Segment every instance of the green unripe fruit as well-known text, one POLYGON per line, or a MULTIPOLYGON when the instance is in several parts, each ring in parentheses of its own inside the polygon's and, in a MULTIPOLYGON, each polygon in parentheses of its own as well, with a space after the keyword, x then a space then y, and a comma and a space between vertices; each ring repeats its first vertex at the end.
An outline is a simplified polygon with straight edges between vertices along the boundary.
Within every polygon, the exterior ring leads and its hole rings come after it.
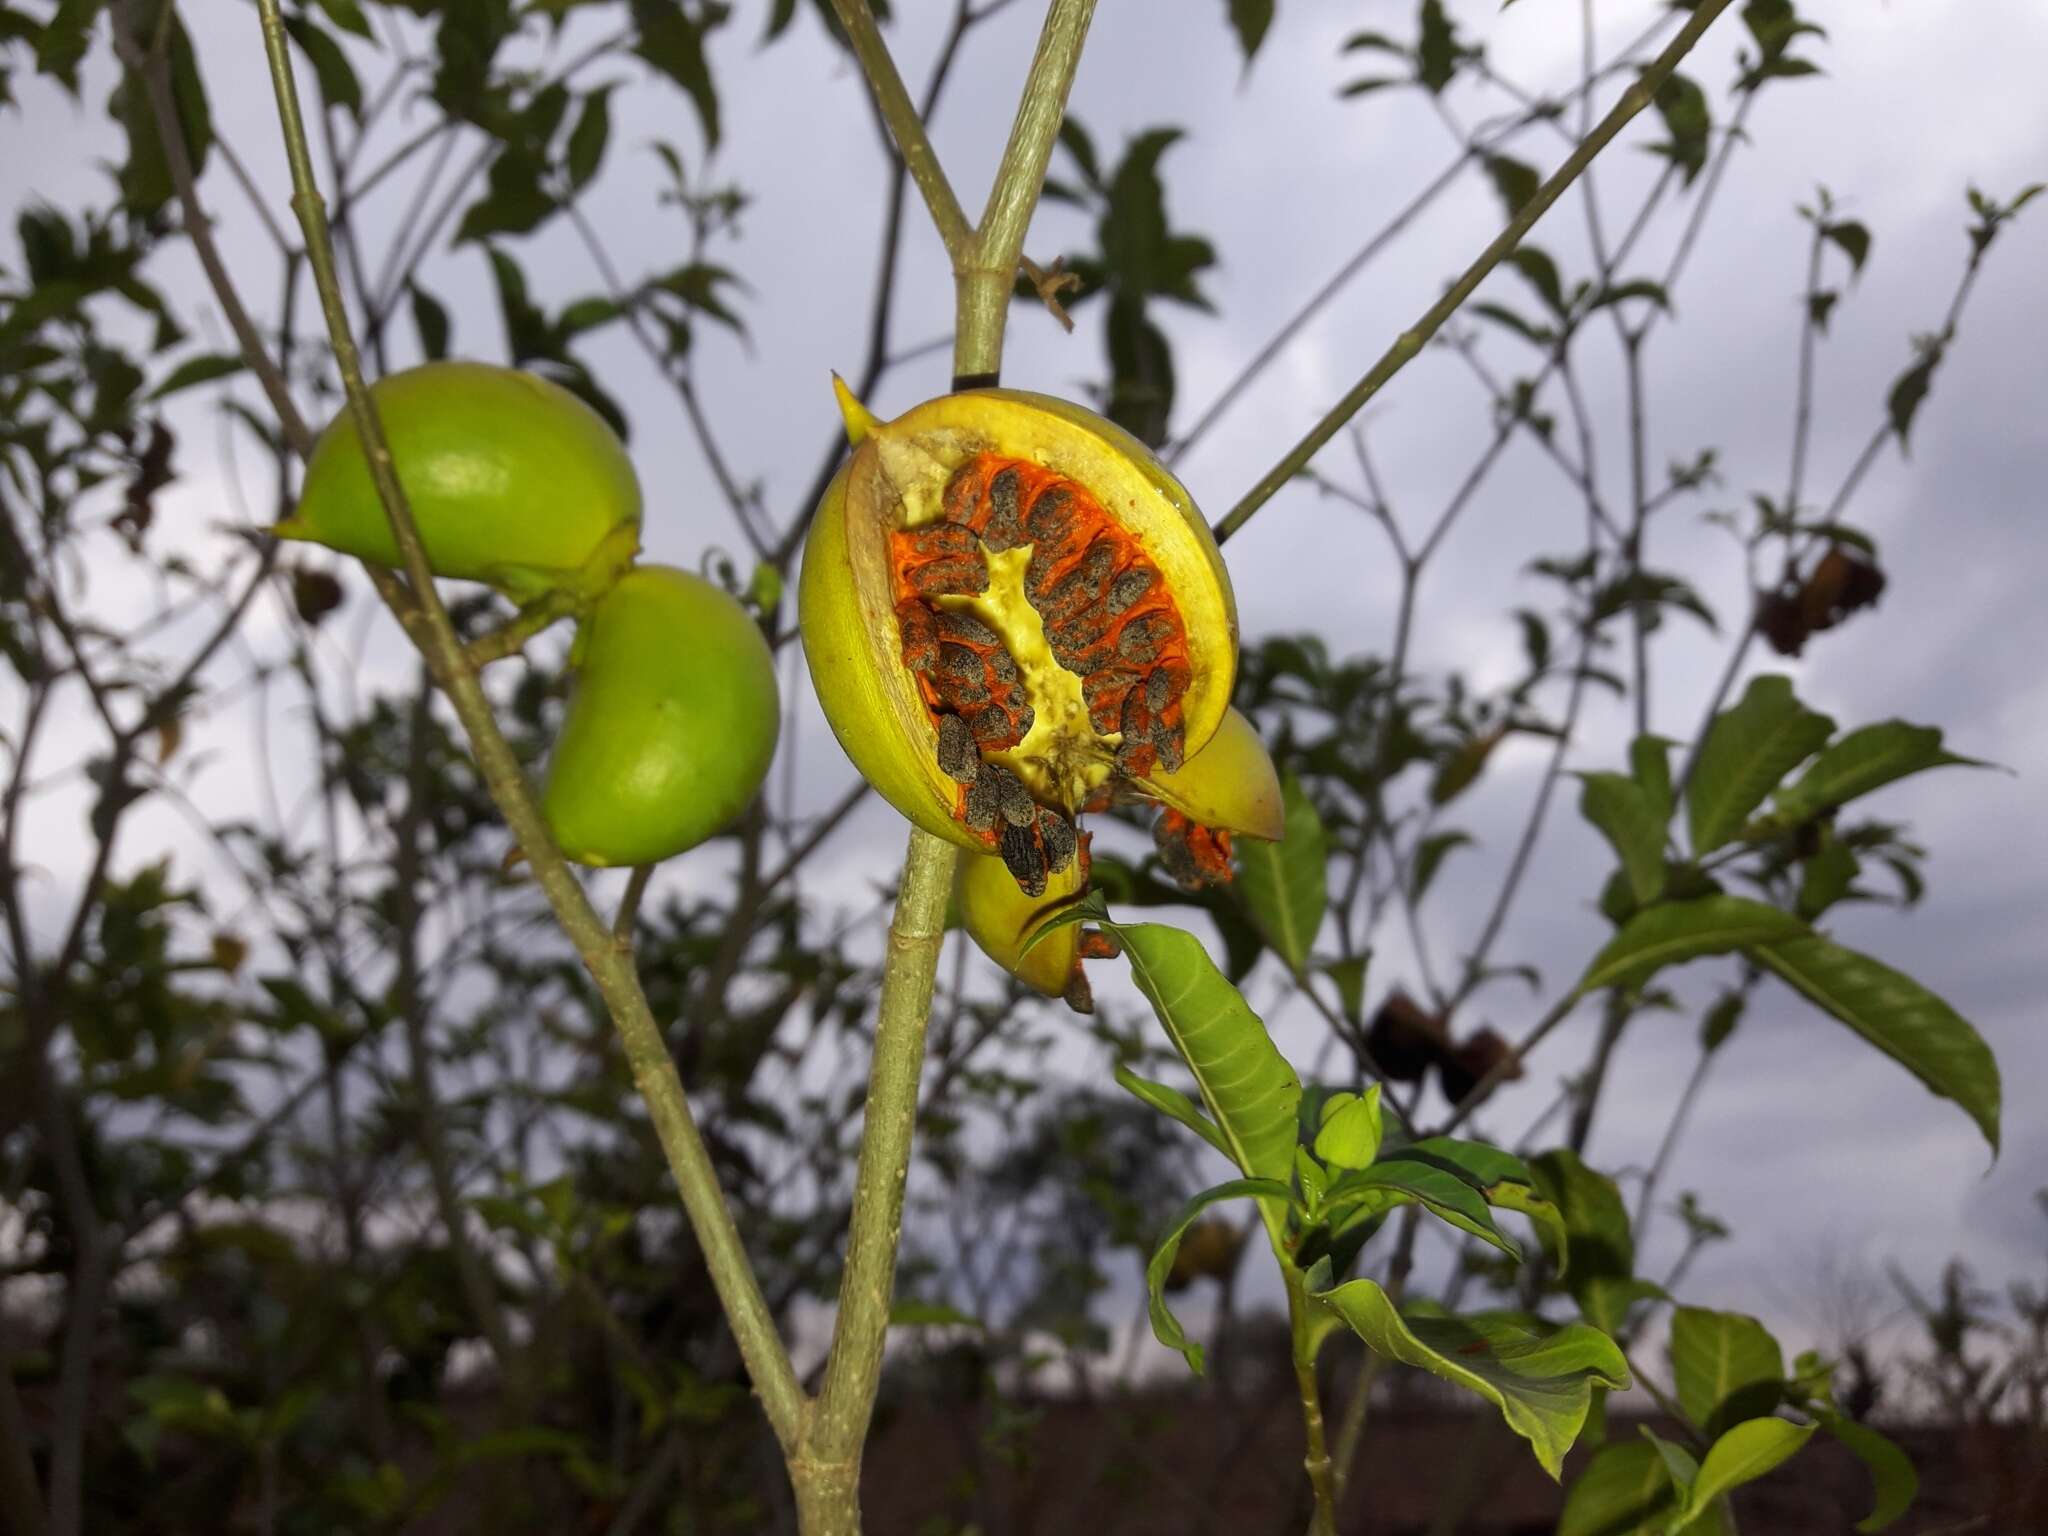
MULTIPOLYGON (((484 581, 523 601, 566 586, 595 597, 629 564, 637 548, 642 498, 624 446, 603 418, 570 392, 534 374, 473 362, 438 362, 386 376, 370 391, 432 569, 442 577, 484 581)), ((346 406, 322 434, 310 459, 298 509, 274 530, 282 538, 309 540, 380 565, 398 567, 402 562, 351 414, 346 406)))
POLYGON ((740 603, 709 581, 673 567, 646 564, 627 572, 595 606, 579 633, 576 681, 543 796, 543 811, 565 855, 579 862, 603 867, 655 863, 694 847, 731 824, 747 808, 767 774, 779 734, 779 695, 773 656, 756 623, 740 603))

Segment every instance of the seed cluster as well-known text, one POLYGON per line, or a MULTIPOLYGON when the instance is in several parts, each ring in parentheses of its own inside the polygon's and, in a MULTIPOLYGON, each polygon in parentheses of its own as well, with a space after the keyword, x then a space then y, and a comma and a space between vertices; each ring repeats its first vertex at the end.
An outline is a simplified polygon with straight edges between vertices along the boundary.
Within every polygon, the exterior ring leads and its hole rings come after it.
POLYGON ((957 470, 943 492, 941 521, 891 535, 903 663, 915 674, 938 727, 940 767, 962 787, 958 816, 995 845, 1027 894, 1042 894, 1047 874, 1065 869, 1074 856, 1075 830, 1065 816, 1037 805, 1016 775, 984 757, 1014 747, 1030 732, 1035 718, 1016 665, 996 631, 972 614, 940 606, 941 596, 980 594, 988 589, 987 553, 1029 546, 1024 596, 1041 618, 1053 660, 1080 678, 1091 727, 1100 736, 1117 736, 1116 767, 1132 779, 1181 768, 1186 752, 1181 703, 1190 679, 1184 628, 1158 569, 1094 499, 1071 481, 1026 462, 983 453, 957 470))

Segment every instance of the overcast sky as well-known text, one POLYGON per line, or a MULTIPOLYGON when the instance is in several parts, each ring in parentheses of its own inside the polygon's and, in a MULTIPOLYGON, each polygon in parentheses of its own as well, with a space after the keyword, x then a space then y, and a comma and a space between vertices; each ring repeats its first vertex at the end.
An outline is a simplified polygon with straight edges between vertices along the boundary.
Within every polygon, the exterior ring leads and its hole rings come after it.
MULTIPOLYGON (((1792 1316, 1823 1247, 1846 1248, 1924 1276, 1962 1252, 1990 1279, 2041 1272, 2048 1234, 2030 1199, 2048 1180, 2041 1001, 2048 866, 2039 769, 2048 751, 2048 606, 2039 602, 2048 343, 2048 209, 2037 207, 2000 241, 1917 427, 1910 462, 1888 452, 1848 514, 1880 539, 1890 580, 1881 608, 1793 662, 1764 658, 1846 727, 1893 715, 1944 726, 1955 749, 2012 766, 2015 775, 1947 772, 1886 791, 1871 810, 1908 823, 1933 853, 1921 911, 1844 908, 1829 927, 1940 991, 1989 1038, 2005 1073, 2005 1152, 1995 1168, 1966 1117, 1801 1001, 1766 987, 1720 1062, 1667 1186, 1693 1189, 1738 1232, 1693 1271, 1689 1298, 1792 1316)), ((1823 349, 1809 494, 1824 499, 1872 430, 1913 333, 1934 327, 1962 266, 1965 184, 2004 196, 2048 175, 2048 11, 2033 0, 1830 2, 1806 7, 1828 27, 1823 77, 1767 91, 1649 365, 1652 466, 1718 445, 1727 485, 1654 525, 1652 561, 1688 573, 1731 623, 1744 611, 1739 556, 1697 513, 1784 485, 1805 235, 1793 209, 1824 182, 1875 235, 1872 257, 1823 349)), ((1358 27, 1408 32, 1413 5, 1288 1, 1248 77, 1215 0, 1104 0, 1072 102, 1108 159, 1132 132, 1172 123, 1189 131, 1164 161, 1174 225, 1214 239, 1221 264, 1202 279, 1218 314, 1170 310, 1184 428, 1266 337, 1453 153, 1443 125, 1412 92, 1338 101, 1336 87, 1364 71, 1337 46, 1358 27)), ((718 258, 745 274, 750 343, 699 330, 706 401, 728 458, 787 517, 833 425, 827 370, 860 367, 885 180, 858 78, 805 15, 794 38, 762 52, 751 15, 715 41, 726 137, 710 172, 751 192, 742 242, 718 258)), ((1180 467, 1211 516, 1226 508, 1349 385, 1498 226, 1498 202, 1474 179, 1353 284, 1180 467)), ((1576 549, 1581 504, 1540 454, 1519 446, 1499 466, 1425 582, 1413 665, 1498 684, 1520 664, 1510 606, 1548 602, 1526 561, 1576 549)), ((1316 629, 1339 655, 1387 647, 1396 575, 1380 534, 1303 489, 1264 509, 1229 550, 1245 635, 1316 629)), ((744 550, 672 399, 622 335, 590 346, 592 365, 633 414, 651 557, 694 566, 709 545, 744 550)), ((1366 418, 1391 502, 1412 526, 1434 515, 1482 445, 1489 412, 1459 362, 1434 354, 1407 371, 1366 418)), ((1562 797, 1497 955, 1544 966, 1545 997, 1491 990, 1473 1017, 1517 1035, 1605 934, 1589 905, 1608 858, 1562 797)), ((629 276, 683 260, 682 223, 651 205, 657 170, 644 141, 666 136, 700 169, 702 138, 679 95, 652 87, 616 99, 612 162, 585 204, 629 276)), ((976 208, 1001 146, 1040 9, 1025 0, 972 36, 934 133, 964 204, 976 208)), ((1544 761, 1535 744, 1508 747, 1456 817, 1480 842, 1448 864, 1429 916, 1433 952, 1455 958, 1477 928, 1544 761)), ((100 114, 106 81, 88 86, 85 109, 17 76, 23 108, 4 131, 37 154, 0 156, 0 202, 78 199, 120 146, 100 114)), ((1590 1151, 1607 1168, 1646 1164, 1694 1055, 1692 1023, 1650 1015, 1625 1040, 1590 1151)), ((283 171, 252 9, 208 0, 196 9, 216 122, 283 210, 283 171)), ((1578 41, 1563 0, 1527 0, 1509 12, 1459 0, 1450 9, 1513 79, 1551 91, 1573 78, 1578 41)), ((270 491, 245 461, 238 486, 205 417, 189 422, 183 481, 161 516, 200 545, 213 521, 261 514, 270 491)), ((1012 326, 1006 381, 1070 395, 1103 370, 1092 309, 1073 336, 1020 309, 1012 326)), ((1729 643, 1681 620, 1659 634, 1652 728, 1689 737, 1729 643)), ((902 822, 872 805, 818 859, 812 891, 853 906, 902 845, 902 822)), ((937 240, 913 207, 894 332, 902 348, 944 335, 952 306, 937 240)), ((456 314, 456 350, 497 356, 503 344, 482 257, 473 247, 430 262, 424 278, 456 314)), ((824 808, 850 781, 790 651, 784 677, 798 698, 793 786, 799 810, 824 808)), ((1557 1035, 1487 1123, 1512 1136, 1585 1059, 1590 1019, 1557 1035)), ((217 162, 206 185, 232 263, 255 295, 274 293, 274 256, 217 162)), ((601 286, 570 231, 559 224, 512 248, 554 302, 601 286)), ((1610 500, 1626 487, 1618 373, 1606 357, 1586 375, 1610 500)), ((1597 173, 1610 224, 1626 218, 1653 168, 1640 124, 1597 173)), ((950 4, 902 0, 896 44, 917 90, 950 4)), ((943 353, 895 372, 872 403, 885 416, 945 387, 943 353)), ((199 774, 194 792, 217 812, 249 803, 247 760, 229 750, 199 774)), ((1572 767, 1615 767, 1628 723, 1598 702, 1572 767)), ((1535 232, 1566 267, 1584 269, 1584 217, 1573 199, 1535 232)), ((1739 24, 1731 13, 1686 68, 1718 91, 1729 77, 1739 24)), ((396 685, 411 670, 392 625, 375 623, 364 655, 368 677, 396 685)), ((1040 260, 1087 241, 1085 222, 1049 206, 1026 248, 1040 260)), ((56 871, 78 868, 75 816, 40 826, 30 852, 56 871)), ((1658 10, 1631 0, 1603 6, 1603 56, 1658 10)), ((186 252, 163 261, 164 281, 219 325, 186 252)), ((1321 1027, 1286 1009, 1269 1020, 1285 1049, 1305 1063, 1321 1027)), ((130 861, 193 841, 162 816, 128 840, 130 861)), ((1372 995, 1414 974, 1395 933, 1376 956, 1372 995)), ((714 878, 723 854, 707 849, 662 878, 714 878)), ((1646 270, 1661 269, 1677 230, 1667 219, 1648 236, 1646 270)), ((1515 152, 1549 170, 1560 141, 1532 135, 1515 152)), ((1448 101, 1466 119, 1500 108, 1459 85, 1448 101)), ((224 709, 209 728, 243 741, 250 722, 224 709)), ((276 641, 279 616, 259 611, 251 644, 276 641)), ((1322 467, 1348 478, 1349 455, 1333 449, 1322 467)), ((1521 303, 1514 277, 1490 291, 1521 303)))

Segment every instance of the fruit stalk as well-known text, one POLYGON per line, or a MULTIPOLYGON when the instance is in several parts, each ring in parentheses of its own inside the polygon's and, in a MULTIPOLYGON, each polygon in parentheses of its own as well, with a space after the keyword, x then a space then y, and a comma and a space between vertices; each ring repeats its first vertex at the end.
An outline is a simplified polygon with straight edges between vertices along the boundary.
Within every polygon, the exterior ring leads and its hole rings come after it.
POLYGON ((371 576, 453 706, 491 793, 562 928, 567 933, 619 1029, 624 1048, 754 1386, 778 1440, 792 1446, 806 1402, 723 1196, 662 1034, 648 1006, 631 954, 616 945, 548 831, 531 786, 505 737, 439 595, 361 369, 336 269, 323 201, 317 189, 278 0, 257 0, 293 188, 292 205, 301 225, 331 345, 376 488, 404 562, 406 583, 370 566, 371 576))

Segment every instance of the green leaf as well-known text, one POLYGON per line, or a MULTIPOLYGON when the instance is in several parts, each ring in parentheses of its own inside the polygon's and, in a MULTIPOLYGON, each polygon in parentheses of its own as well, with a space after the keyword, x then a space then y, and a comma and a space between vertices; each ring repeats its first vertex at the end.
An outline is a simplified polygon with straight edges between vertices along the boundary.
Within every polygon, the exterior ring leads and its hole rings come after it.
POLYGON ((1896 719, 1861 727, 1828 744, 1796 782, 1774 794, 1775 819, 1798 823, 1908 776, 1942 766, 1988 767, 1984 762, 1948 752, 1943 746, 1940 728, 1917 726, 1896 719))
POLYGON ((1762 943, 1750 951, 1754 959, 1906 1068, 1936 1095, 1953 1100, 1970 1115, 1996 1154, 1999 1146, 2001 1087, 1997 1062, 1980 1035, 1951 1006, 1916 981, 1870 957, 1814 934, 1762 943))
POLYGON ((1780 909, 1747 899, 1719 893, 1682 901, 1666 902, 1635 913, 1594 959, 1578 986, 1581 994, 1612 986, 1637 986, 1664 967, 1704 957, 1790 940, 1808 933, 1805 924, 1780 909))
POLYGON ((1699 1463, 1686 1449, 1657 1435, 1648 1425, 1639 1426, 1640 1435, 1655 1450, 1682 1507, 1690 1503, 1692 1491, 1699 1474, 1699 1463))
POLYGON ((1255 926, 1293 974, 1303 975, 1327 906, 1326 839, 1319 815, 1297 779, 1290 773, 1283 783, 1284 831, 1279 843, 1244 838, 1238 845, 1238 871, 1236 887, 1255 926))
POLYGON ((1541 176, 1534 166, 1505 155, 1489 154, 1484 159, 1485 168, 1504 205, 1508 218, 1512 220, 1533 199, 1541 184, 1541 176))
POLYGON ((1483 1240, 1517 1261, 1522 1257, 1519 1247, 1494 1223, 1486 1201, 1470 1183, 1458 1175, 1422 1162, 1390 1158, 1363 1170, 1347 1173, 1330 1184, 1325 1196, 1325 1208, 1339 1216, 1337 1227, 1341 1231, 1403 1205, 1419 1204, 1444 1222, 1483 1240))
MULTIPOLYGON (((1679 1502, 1657 1448, 1645 1440, 1607 1445, 1594 1455, 1570 1487, 1555 1536, 1662 1536, 1679 1502)), ((1689 1536, 1705 1536, 1710 1527, 1695 1523, 1689 1536)))
POLYGON ((1176 389, 1176 379, 1170 343, 1148 314, 1145 300, 1118 290, 1110 301, 1105 330, 1111 378, 1104 414, 1149 446, 1157 448, 1165 442, 1176 389))
POLYGON ((1097 229, 1101 252, 1119 296, 1133 300, 1159 296, 1206 309, 1209 303, 1196 286, 1196 274, 1214 264, 1214 252, 1207 241, 1172 231, 1164 204, 1165 190, 1157 168, 1164 153, 1186 135, 1177 127, 1152 128, 1132 139, 1108 184, 1106 207, 1097 229))
POLYGON ((1119 1063, 1113 1073, 1116 1082, 1136 1098, 1193 1131, 1228 1159, 1232 1157, 1231 1149, 1215 1126, 1184 1093, 1169 1086, 1139 1077, 1119 1063))
POLYGON ((582 109, 568 139, 565 164, 572 188, 580 191, 591 181, 601 164, 608 141, 610 128, 608 99, 614 85, 603 85, 584 97, 582 109))
POLYGON ((1667 738, 1646 734, 1633 739, 1630 748, 1630 761, 1633 778, 1643 789, 1662 820, 1667 821, 1675 802, 1668 756, 1674 744, 1667 738))
POLYGON ((1441 0, 1421 0, 1417 54, 1417 79, 1433 94, 1441 92, 1454 76, 1461 61, 1469 53, 1458 41, 1455 27, 1441 0))
POLYGON ((689 97, 698 114, 709 149, 719 145, 720 117, 716 88, 704 53, 705 30, 679 5, 657 0, 633 0, 632 11, 640 33, 632 51, 677 85, 689 97))
POLYGON ((1798 1425, 1773 1416, 1739 1422, 1716 1439, 1701 1463, 1688 1506, 1689 1513, 1697 1514, 1718 1498, 1747 1483, 1767 1475, 1802 1448, 1818 1426, 1798 1425))
POLYGON ((1648 791, 1634 779, 1610 772, 1582 773, 1581 815, 1605 836, 1618 855, 1637 903, 1648 904, 1662 894, 1666 875, 1664 857, 1665 823, 1648 791))
POLYGON ((1822 229, 1823 236, 1838 246, 1848 257, 1852 265, 1852 271, 1859 274, 1867 258, 1871 244, 1871 236, 1867 227, 1859 221, 1840 221, 1826 224, 1822 229))
POLYGON ((1748 817, 1795 767, 1819 750, 1835 728, 1831 718, 1809 709, 1795 698, 1789 678, 1769 673, 1752 679, 1740 702, 1716 716, 1701 745, 1686 795, 1692 851, 1697 858, 1725 844, 1738 834, 1748 817))
POLYGON ((1237 35, 1247 68, 1263 42, 1274 17, 1276 0, 1228 0, 1229 21, 1237 35))
POLYGON ((150 392, 146 399, 158 400, 184 389, 232 375, 241 371, 246 365, 239 353, 201 355, 186 360, 150 392))
POLYGON ((1706 94, 1698 84, 1682 74, 1672 73, 1658 89, 1653 101, 1670 135, 1669 142, 1655 148, 1681 170, 1684 184, 1688 186, 1705 166, 1711 134, 1711 112, 1706 94))
POLYGON ((1794 907, 1796 915, 1810 923, 1838 901, 1852 894, 1853 883, 1861 865, 1853 850, 1830 833, 1824 833, 1824 842, 1819 851, 1803 861, 1801 879, 1794 907))
POLYGON ((1740 991, 1732 990, 1723 993, 1702 1018, 1700 1036, 1701 1049, 1706 1052, 1717 1050, 1732 1034, 1746 1007, 1746 994, 1740 991))
POLYGON ((1356 1022, 1362 1017, 1365 981, 1370 958, 1368 954, 1329 962, 1321 968, 1336 985, 1346 1018, 1356 1022))
POLYGON ((1200 1345, 1188 1339, 1166 1301, 1164 1286, 1185 1233, 1209 1206, 1228 1200, 1253 1197, 1266 1209, 1277 1203, 1283 1207, 1292 1197, 1286 1182, 1256 1178, 1230 1181, 1197 1194, 1181 1210, 1147 1265, 1148 1311, 1156 1339, 1181 1353, 1197 1376, 1204 1370, 1204 1351, 1200 1345))
POLYGON ((1313 1147, 1315 1156, 1329 1166, 1358 1170, 1368 1168, 1378 1154, 1383 1134, 1380 1084, 1373 1084, 1364 1095, 1342 1093, 1331 1096, 1325 1103, 1313 1147))
POLYGON ((1882 1433, 1830 1409, 1818 1408, 1811 1409, 1823 1429, 1837 1440, 1863 1463, 1873 1479, 1874 1504, 1870 1513, 1853 1527, 1858 1532, 1870 1536, 1891 1524, 1911 1506, 1918 1492, 1918 1474, 1911 1460, 1900 1447, 1882 1433))
MULTIPOLYGON (((128 140, 128 156, 118 175, 123 200, 134 209, 155 210, 171 199, 175 191, 145 84, 135 71, 124 69, 109 104, 110 115, 121 124, 128 140)), ((209 102, 189 33, 182 21, 171 22, 170 71, 174 102, 195 180, 202 176, 214 137, 209 102)), ((48 30, 60 31, 66 7, 60 7, 48 30)), ((89 34, 95 17, 90 11, 81 19, 89 34)))
POLYGON ((545 166, 539 160, 523 151, 508 149, 498 154, 490 166, 485 194, 465 211, 454 240, 459 244, 501 234, 531 233, 559 209, 557 203, 541 184, 545 166))
POLYGON ((1291 1174, 1300 1088, 1298 1077, 1272 1041, 1263 1023, 1214 965, 1195 936, 1163 924, 1103 924, 1123 941, 1133 978, 1194 1077, 1204 1103, 1234 1163, 1246 1174, 1284 1182, 1291 1174))
POLYGON ((1656 1286, 1634 1279, 1633 1235, 1626 1208, 1615 1182, 1588 1166, 1569 1148, 1559 1148, 1535 1158, 1530 1166, 1538 1190, 1557 1209, 1566 1237, 1569 1288, 1583 1316, 1592 1324, 1611 1333, 1619 1330, 1634 1302, 1660 1293, 1656 1286))
POLYGON ((1784 1364, 1780 1344, 1753 1316, 1682 1306, 1673 1312, 1669 1349, 1678 1399, 1690 1422, 1710 1437, 1716 1437, 1739 1421, 1772 1413, 1784 1395, 1784 1364))
POLYGON ((1532 1169, 1517 1155, 1489 1144, 1438 1135, 1407 1143, 1386 1151, 1381 1162, 1408 1160, 1426 1163, 1456 1175, 1470 1185, 1494 1208, 1516 1211, 1531 1220, 1547 1253, 1551 1254, 1560 1278, 1567 1272, 1569 1261, 1569 1236, 1560 1209, 1539 1190, 1532 1169))
POLYGON ((336 27, 356 35, 368 41, 375 41, 374 35, 358 0, 319 0, 320 9, 336 27))
POLYGON ((1899 376, 1887 398, 1888 418, 1899 440, 1902 452, 1908 447, 1910 430, 1918 410, 1930 391, 1932 375, 1941 358, 1940 348, 1936 347, 1927 351, 1922 357, 1899 376))
POLYGON ((1475 841, 1469 834, 1458 830, 1448 830, 1424 838, 1417 844, 1410 879, 1410 898, 1420 903, 1447 854, 1459 846, 1472 845, 1475 841))
POLYGON ((1501 1314, 1402 1317, 1377 1283, 1360 1278, 1318 1294, 1375 1352, 1422 1369, 1482 1395, 1499 1406, 1509 1427, 1528 1440, 1543 1468, 1558 1479, 1562 1462, 1585 1422, 1595 1384, 1618 1390, 1631 1384, 1627 1366, 1614 1342, 1596 1329, 1577 1323, 1546 1332, 1538 1323, 1501 1314))
POLYGON ((1553 313, 1562 318, 1569 314, 1558 269, 1553 259, 1539 247, 1524 244, 1508 255, 1507 262, 1529 282, 1553 313))
POLYGON ((445 308, 427 292, 415 284, 409 284, 412 314, 423 352, 429 360, 443 360, 448 354, 450 322, 445 308))

